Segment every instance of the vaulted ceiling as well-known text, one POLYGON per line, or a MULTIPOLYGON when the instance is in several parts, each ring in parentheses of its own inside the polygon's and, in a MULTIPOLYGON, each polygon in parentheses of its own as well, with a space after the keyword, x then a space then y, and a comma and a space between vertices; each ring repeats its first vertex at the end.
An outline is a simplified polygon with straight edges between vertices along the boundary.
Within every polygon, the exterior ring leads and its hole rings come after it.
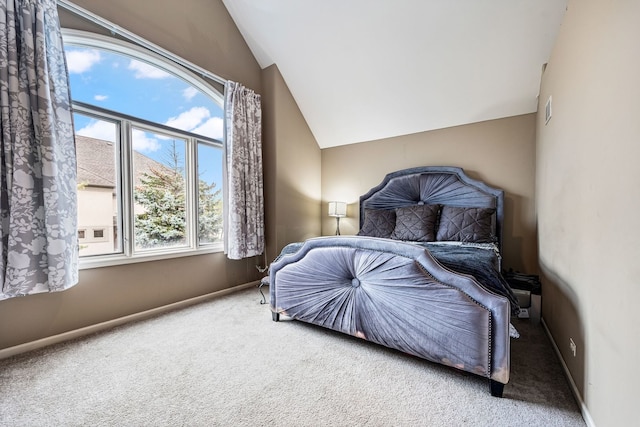
POLYGON ((222 0, 262 68, 276 64, 321 148, 373 140, 523 114, 536 111, 538 90, 543 65, 547 62, 567 6, 566 0, 222 0))

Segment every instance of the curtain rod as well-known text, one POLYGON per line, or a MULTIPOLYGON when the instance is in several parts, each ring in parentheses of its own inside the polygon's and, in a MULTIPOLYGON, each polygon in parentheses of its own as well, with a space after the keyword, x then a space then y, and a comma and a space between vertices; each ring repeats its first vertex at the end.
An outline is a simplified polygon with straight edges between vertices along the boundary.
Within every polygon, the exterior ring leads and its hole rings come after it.
POLYGON ((211 79, 223 85, 226 85, 226 80, 210 72, 205 69, 182 58, 159 46, 119 26, 67 0, 57 0, 57 4, 67 10, 78 16, 98 25, 108 30, 114 35, 119 35, 172 61, 180 64, 203 77, 211 79))

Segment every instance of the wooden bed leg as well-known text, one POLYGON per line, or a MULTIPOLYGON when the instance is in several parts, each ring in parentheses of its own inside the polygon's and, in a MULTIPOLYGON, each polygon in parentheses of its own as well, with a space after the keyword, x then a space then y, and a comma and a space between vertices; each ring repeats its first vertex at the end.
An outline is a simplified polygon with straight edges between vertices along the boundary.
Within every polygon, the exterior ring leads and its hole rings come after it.
POLYGON ((272 312, 272 319, 274 322, 278 322, 279 320, 279 313, 275 312, 272 312))
POLYGON ((490 383, 489 381, 491 395, 494 397, 499 397, 499 398, 503 397, 504 384, 501 383, 494 380, 490 379, 490 383))

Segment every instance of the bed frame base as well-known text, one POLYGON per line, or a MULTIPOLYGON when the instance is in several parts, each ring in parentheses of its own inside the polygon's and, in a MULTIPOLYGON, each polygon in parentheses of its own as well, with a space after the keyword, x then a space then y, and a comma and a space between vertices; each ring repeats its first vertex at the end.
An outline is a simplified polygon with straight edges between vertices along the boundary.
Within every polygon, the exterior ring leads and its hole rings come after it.
POLYGON ((489 380, 490 391, 492 396, 495 397, 499 397, 499 398, 503 397, 504 384, 494 380, 489 380))
MULTIPOLYGON (((491 395, 494 397, 502 398, 505 384, 499 382, 491 379, 489 381, 489 387, 491 395)), ((272 312, 272 320, 275 322, 279 322, 280 314, 276 312, 272 312)))

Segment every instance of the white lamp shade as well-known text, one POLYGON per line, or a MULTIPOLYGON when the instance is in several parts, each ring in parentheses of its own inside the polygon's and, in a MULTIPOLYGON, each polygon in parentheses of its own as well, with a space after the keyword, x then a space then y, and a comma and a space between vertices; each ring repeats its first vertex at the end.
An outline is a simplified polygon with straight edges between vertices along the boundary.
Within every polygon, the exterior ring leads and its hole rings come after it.
POLYGON ((333 201, 328 203, 328 212, 329 216, 336 217, 346 217, 347 209, 347 203, 343 202, 342 202, 333 201))

